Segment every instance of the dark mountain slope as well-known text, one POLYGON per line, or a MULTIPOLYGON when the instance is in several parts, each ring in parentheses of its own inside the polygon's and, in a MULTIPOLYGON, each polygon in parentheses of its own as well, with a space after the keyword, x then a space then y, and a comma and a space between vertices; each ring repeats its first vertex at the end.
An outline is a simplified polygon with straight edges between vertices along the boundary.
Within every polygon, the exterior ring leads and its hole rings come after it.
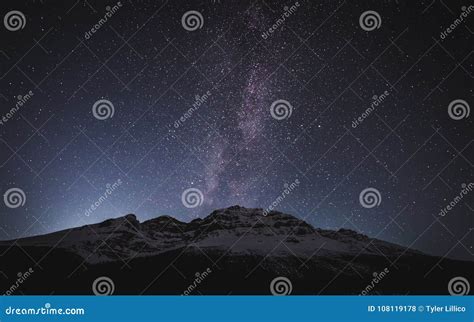
POLYGON ((447 284, 454 276, 463 276, 472 281, 474 263, 433 257, 395 244, 372 238, 347 229, 335 231, 317 229, 295 217, 277 211, 263 217, 261 209, 250 209, 234 206, 215 211, 205 218, 185 223, 167 216, 160 217, 140 223, 133 214, 100 223, 13 241, 0 242, 0 288, 6 291, 15 283, 19 272, 25 272, 31 267, 34 272, 15 290, 13 294, 92 294, 92 284, 97 277, 106 276, 112 280, 115 287, 114 294, 181 294, 187 290, 189 294, 270 294, 270 282, 279 275, 288 278, 292 285, 292 294, 358 294, 363 293, 374 294, 448 294, 447 284), (190 284, 195 286, 189 293, 190 284))

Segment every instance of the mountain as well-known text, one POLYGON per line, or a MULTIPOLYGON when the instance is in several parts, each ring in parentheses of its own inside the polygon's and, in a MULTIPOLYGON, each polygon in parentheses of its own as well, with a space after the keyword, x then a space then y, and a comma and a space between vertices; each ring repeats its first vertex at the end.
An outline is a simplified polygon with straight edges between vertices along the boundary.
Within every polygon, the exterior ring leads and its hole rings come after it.
POLYGON ((208 216, 185 223, 168 216, 162 216, 140 223, 133 214, 95 224, 17 240, 0 242, 0 290, 10 290, 19 272, 34 271, 14 290, 15 294, 92 294, 93 282, 99 277, 107 277, 113 284, 114 294, 270 294, 279 280, 272 281, 278 277, 283 277, 292 294, 408 294, 448 294, 448 284, 452 277, 463 276, 472 280, 473 262, 459 261, 427 255, 412 249, 366 236, 349 229, 325 230, 315 228, 294 216, 275 211, 264 216, 262 210, 235 206, 216 210, 208 216))

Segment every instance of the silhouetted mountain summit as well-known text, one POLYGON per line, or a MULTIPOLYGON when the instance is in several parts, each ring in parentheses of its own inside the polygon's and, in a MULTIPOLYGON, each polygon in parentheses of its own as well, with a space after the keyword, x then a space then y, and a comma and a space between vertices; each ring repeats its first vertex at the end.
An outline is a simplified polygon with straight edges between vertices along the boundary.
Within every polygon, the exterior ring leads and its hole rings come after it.
POLYGON ((293 294, 359 294, 370 284, 378 272, 385 272, 383 278, 370 293, 395 294, 447 294, 447 284, 452 275, 473 274, 473 263, 433 257, 405 247, 370 237, 349 229, 327 230, 315 228, 297 217, 276 211, 264 215, 263 210, 234 206, 213 211, 208 217, 195 219, 187 223, 168 216, 162 216, 141 222, 132 214, 99 223, 17 240, 0 242, 0 250, 2 257, 0 269, 7 276, 33 267, 35 271, 31 280, 21 288, 24 293, 47 294, 52 291, 59 294, 89 294, 92 281, 98 276, 108 276, 114 281, 117 294, 181 294, 196 277, 196 272, 212 271, 194 294, 269 294, 269 285, 273 278, 283 275, 293 282, 293 294))
POLYGON ((272 251, 274 256, 285 256, 292 253, 303 257, 310 256, 317 248, 322 252, 335 252, 353 254, 363 254, 380 255, 380 250, 391 254, 414 253, 403 247, 366 236, 348 229, 341 229, 337 231, 316 229, 304 221, 293 216, 274 211, 264 216, 262 209, 250 209, 238 206, 213 211, 209 216, 185 223, 168 216, 162 216, 140 223, 135 215, 131 214, 99 223, 38 236, 16 240, 18 246, 41 246, 61 248, 82 256, 86 262, 93 263, 114 261, 120 258, 140 257, 156 255, 174 249, 187 247, 219 249, 234 254, 256 254, 265 255, 272 251), (111 247, 100 247, 104 242, 111 247))

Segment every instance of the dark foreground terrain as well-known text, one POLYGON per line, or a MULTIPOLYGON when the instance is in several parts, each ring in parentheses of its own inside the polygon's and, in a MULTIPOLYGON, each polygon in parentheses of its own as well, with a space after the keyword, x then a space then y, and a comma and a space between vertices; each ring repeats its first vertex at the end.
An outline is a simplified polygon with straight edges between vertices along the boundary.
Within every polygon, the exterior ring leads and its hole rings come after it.
POLYGON ((186 223, 164 216, 140 223, 133 214, 101 223, 13 241, 0 242, 0 292, 11 294, 93 294, 94 281, 103 276, 110 280, 102 293, 125 294, 271 294, 272 280, 278 277, 286 277, 291 285, 286 284, 282 293, 301 294, 435 294, 448 295, 448 282, 458 275, 472 281, 474 262, 460 261, 426 255, 418 251, 372 238, 347 229, 335 231, 317 229, 290 215, 276 212, 263 216, 261 209, 249 209, 235 206, 215 211, 207 217, 186 223))

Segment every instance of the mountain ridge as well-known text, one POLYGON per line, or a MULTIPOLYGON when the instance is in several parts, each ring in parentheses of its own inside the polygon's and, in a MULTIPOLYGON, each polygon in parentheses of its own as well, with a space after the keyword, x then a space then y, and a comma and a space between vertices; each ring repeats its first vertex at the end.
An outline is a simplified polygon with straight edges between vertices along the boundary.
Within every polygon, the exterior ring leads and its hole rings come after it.
POLYGON ((165 295, 182 294, 194 280, 197 272, 212 272, 199 287, 199 294, 223 295, 227 294, 256 295, 272 294, 269 288, 273 279, 284 277, 289 279, 293 289, 293 294, 367 294, 367 285, 374 284, 373 279, 377 276, 376 294, 448 294, 447 286, 453 277, 460 276, 471 278, 474 271, 474 262, 456 260, 428 255, 413 249, 367 236, 350 229, 328 230, 316 228, 306 222, 291 215, 276 211, 263 216, 263 209, 233 206, 216 210, 206 217, 183 222, 169 216, 161 216, 140 222, 135 215, 131 214, 97 223, 17 240, 0 242, 0 289, 10 287, 11 281, 1 276, 15 276, 29 267, 34 268, 35 272, 22 287, 22 294, 91 294, 91 286, 96 279, 104 276, 114 282, 116 294, 161 294, 165 295))
MULTIPOLYGON (((182 222, 173 217, 165 215, 140 222, 134 213, 96 223, 36 236, 17 239, 15 243, 21 246, 44 246, 61 248, 75 252, 91 263, 117 260, 117 257, 129 257, 136 253, 140 256, 148 256, 179 247, 192 245, 204 248, 224 248, 234 252, 253 253, 258 252, 262 253, 269 252, 276 243, 285 244, 275 246, 275 254, 292 253, 303 256, 307 256, 314 252, 314 248, 341 253, 352 253, 378 254, 384 249, 392 253, 422 253, 404 247, 365 235, 350 229, 328 230, 313 227, 305 221, 294 216, 277 211, 273 211, 264 216, 261 208, 246 208, 238 205, 215 210, 205 217, 194 219, 189 222, 182 222), (97 250, 98 244, 103 242, 109 244, 113 244, 112 249, 97 250), (92 256, 94 252, 99 256, 92 256)), ((0 245, 11 242, 3 241, 0 245)))

